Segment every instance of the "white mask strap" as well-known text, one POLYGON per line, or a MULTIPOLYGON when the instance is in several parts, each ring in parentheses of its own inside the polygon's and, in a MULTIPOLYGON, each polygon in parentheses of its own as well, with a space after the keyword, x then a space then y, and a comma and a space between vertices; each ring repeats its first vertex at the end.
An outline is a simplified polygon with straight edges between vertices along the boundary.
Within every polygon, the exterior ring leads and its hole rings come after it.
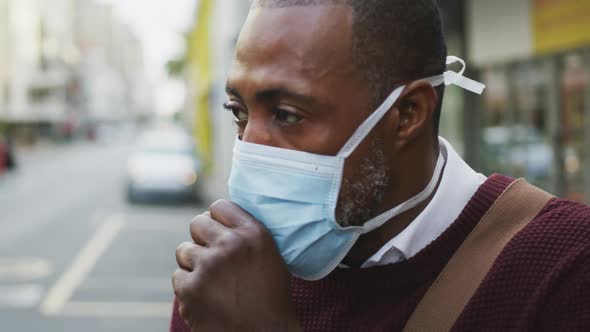
POLYGON ((365 120, 357 129, 352 136, 340 151, 338 155, 347 159, 357 147, 364 139, 367 135, 391 108, 399 97, 405 86, 401 86, 394 91, 381 105, 378 109, 365 120))
MULTIPOLYGON (((390 95, 373 114, 366 119, 357 129, 352 136, 340 151, 338 156, 348 158, 369 133, 395 103, 401 94, 405 86, 401 86, 394 90, 390 95)), ((455 56, 448 56, 446 63, 448 65, 458 62, 463 65, 462 69, 458 72, 447 70, 444 74, 432 76, 424 79, 428 81, 435 87, 444 83, 446 85, 456 85, 462 88, 478 94, 482 93, 486 86, 479 82, 470 79, 463 76, 466 68, 465 61, 455 56)))
POLYGON ((450 65, 458 62, 462 64, 462 68, 459 72, 455 72, 450 70, 446 71, 443 75, 438 75, 426 78, 433 86, 437 86, 443 83, 448 86, 449 85, 455 85, 472 92, 478 94, 482 94, 486 86, 479 82, 475 81, 463 76, 466 69, 466 64, 464 60, 458 57, 454 56, 448 56, 445 64, 450 65))
POLYGON ((362 234, 368 233, 380 227, 388 221, 393 218, 415 207, 430 197, 434 191, 442 175, 442 172, 445 162, 442 152, 439 155, 433 175, 428 185, 418 194, 407 201, 380 215, 368 221, 360 228, 362 234))

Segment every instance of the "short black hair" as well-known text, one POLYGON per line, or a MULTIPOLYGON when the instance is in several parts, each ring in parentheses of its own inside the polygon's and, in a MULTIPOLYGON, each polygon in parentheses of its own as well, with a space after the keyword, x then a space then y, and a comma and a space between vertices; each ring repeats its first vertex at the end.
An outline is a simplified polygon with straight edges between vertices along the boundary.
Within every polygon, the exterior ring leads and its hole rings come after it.
MULTIPOLYGON (((435 0, 254 0, 253 7, 280 7, 334 4, 345 4, 352 8, 354 17, 352 57, 355 65, 364 75, 374 91, 374 107, 379 106, 392 91, 395 86, 410 81, 444 73, 446 66, 447 48, 444 36, 442 19, 440 9, 435 0)), ((434 118, 435 137, 437 136, 444 93, 444 84, 436 88, 439 97, 434 118)))

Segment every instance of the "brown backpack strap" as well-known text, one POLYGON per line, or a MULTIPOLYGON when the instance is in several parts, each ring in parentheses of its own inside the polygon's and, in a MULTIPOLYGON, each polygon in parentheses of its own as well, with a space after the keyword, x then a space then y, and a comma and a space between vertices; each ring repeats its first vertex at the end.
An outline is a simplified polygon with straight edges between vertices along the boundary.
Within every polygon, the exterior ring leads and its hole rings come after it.
POLYGON ((507 243, 537 215, 553 196, 529 184, 522 178, 512 183, 497 199, 452 257, 420 302, 405 326, 404 331, 408 332, 421 331, 449 331, 487 274, 496 259, 507 243))

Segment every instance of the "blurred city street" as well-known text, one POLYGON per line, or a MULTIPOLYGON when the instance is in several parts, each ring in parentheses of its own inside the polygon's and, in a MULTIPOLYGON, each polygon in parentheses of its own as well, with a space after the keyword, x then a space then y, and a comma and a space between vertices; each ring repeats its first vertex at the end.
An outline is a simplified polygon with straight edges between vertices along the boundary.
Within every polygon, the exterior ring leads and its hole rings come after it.
MULTIPOLYGON (((236 115, 222 109, 229 102, 226 84, 236 62, 236 43, 253 1, 229 0, 0 0, 0 332, 30 332, 167 331, 172 311, 173 292, 171 278, 176 268, 175 249, 179 243, 190 240, 189 221, 216 199, 227 197, 237 131, 236 115)), ((438 132, 473 169, 487 176, 498 173, 527 181, 559 197, 590 204, 590 0, 437 0, 444 25, 448 53, 466 60, 465 76, 487 85, 482 96, 455 88, 445 90, 438 132)), ((264 114, 273 114, 273 126, 278 125, 275 101, 264 114)), ((300 109, 288 98, 283 98, 286 108, 300 109)), ((460 71, 459 65, 453 63, 447 70, 460 71)))
POLYGON ((74 143, 70 145, 39 145, 32 149, 19 151, 19 168, 17 172, 0 179, 0 228, 0 319, 3 331, 161 331, 167 330, 170 315, 172 298, 171 275, 175 268, 174 252, 177 245, 188 238, 188 222, 200 209, 195 205, 129 205, 125 199, 125 181, 126 159, 131 150, 129 143, 74 143))

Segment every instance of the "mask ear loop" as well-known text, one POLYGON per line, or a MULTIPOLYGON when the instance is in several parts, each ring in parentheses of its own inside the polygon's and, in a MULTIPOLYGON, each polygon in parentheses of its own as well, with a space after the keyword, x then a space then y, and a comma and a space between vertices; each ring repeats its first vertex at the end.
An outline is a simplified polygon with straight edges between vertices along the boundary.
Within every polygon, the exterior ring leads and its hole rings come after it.
POLYGON ((389 220, 417 206, 429 198, 436 188, 442 176, 443 169, 445 164, 445 160, 441 152, 439 154, 435 169, 432 177, 427 186, 419 193, 405 202, 387 211, 368 221, 362 226, 357 229, 363 234, 368 233, 380 227, 389 220))
POLYGON ((446 63, 447 66, 458 62, 462 64, 462 68, 457 74, 461 76, 463 76, 466 69, 466 62, 462 59, 456 56, 447 56, 446 63))
POLYGON ((394 90, 390 95, 373 114, 370 115, 357 129, 353 135, 339 152, 338 157, 341 157, 345 159, 349 157, 352 153, 365 138, 368 134, 383 117, 395 103, 401 94, 405 86, 401 86, 394 90))
MULTIPOLYGON (((347 159, 374 127, 394 104, 401 94, 405 86, 401 86, 392 92, 392 93, 372 115, 367 118, 357 129, 353 135, 339 152, 338 156, 347 159)), ((462 64, 462 69, 458 72, 447 70, 444 74, 432 76, 424 79, 428 81, 435 87, 444 83, 446 85, 455 85, 478 94, 482 93, 486 86, 479 82, 470 79, 463 76, 466 69, 466 64, 464 60, 455 56, 448 56, 445 64, 450 65, 458 62, 462 64)))
POLYGON ((444 73, 444 81, 445 85, 455 85, 472 92, 481 95, 486 87, 486 85, 463 76, 466 69, 466 64, 464 60, 458 57, 454 56, 448 56, 445 64, 450 65, 458 62, 462 64, 462 68, 459 72, 455 72, 450 70, 444 73))

